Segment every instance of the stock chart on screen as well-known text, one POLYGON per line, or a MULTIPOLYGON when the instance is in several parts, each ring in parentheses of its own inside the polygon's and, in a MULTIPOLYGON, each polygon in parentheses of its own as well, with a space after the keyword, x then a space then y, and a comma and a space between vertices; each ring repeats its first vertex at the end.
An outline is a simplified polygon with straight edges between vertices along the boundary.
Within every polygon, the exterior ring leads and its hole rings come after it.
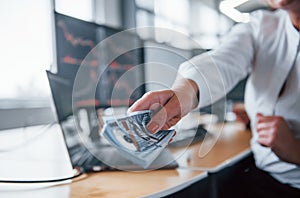
MULTIPOLYGON (((100 42, 109 37, 120 32, 120 30, 89 22, 78 19, 55 12, 56 53, 57 59, 57 72, 59 76, 69 79, 75 79, 80 66, 84 67, 84 71, 88 74, 87 84, 82 85, 83 93, 78 100, 78 105, 88 105, 92 103, 100 107, 119 106, 130 105, 144 94, 145 90, 144 79, 144 70, 140 65, 143 61, 143 49, 124 50, 122 44, 114 42, 113 38, 107 40, 108 45, 105 51, 101 51, 97 50, 97 46, 100 42), (108 54, 118 54, 119 51, 127 51, 119 56, 112 60, 107 65, 103 63, 103 58, 108 54), (85 97, 89 91, 89 83, 97 83, 95 98, 89 98, 85 97), (129 71, 133 71, 129 78, 124 77, 129 71), (132 70, 135 66, 140 68, 132 70)), ((122 35, 127 42, 131 42, 142 43, 141 39, 135 34, 127 33, 122 35)))

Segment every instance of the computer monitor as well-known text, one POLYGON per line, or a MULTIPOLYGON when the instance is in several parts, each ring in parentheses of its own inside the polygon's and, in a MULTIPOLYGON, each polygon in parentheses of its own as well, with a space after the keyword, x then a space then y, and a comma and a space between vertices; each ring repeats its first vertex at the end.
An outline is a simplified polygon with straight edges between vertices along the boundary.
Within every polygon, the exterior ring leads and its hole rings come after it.
POLYGON ((55 33, 56 52, 57 60, 57 71, 59 75, 64 77, 71 78, 75 77, 78 69, 84 59, 89 52, 95 47, 97 43, 96 34, 97 25, 93 23, 88 22, 68 16, 56 12, 54 13, 55 33))
POLYGON ((142 42, 138 35, 130 32, 123 32, 120 30, 101 26, 97 30, 98 38, 107 38, 105 51, 101 50, 100 54, 104 54, 103 59, 111 54, 118 55, 115 59, 111 60, 107 60, 104 62, 108 61, 110 65, 104 65, 105 69, 106 70, 102 71, 103 67, 99 68, 99 73, 102 72, 97 88, 97 94, 100 99, 100 105, 109 106, 127 106, 132 104, 138 99, 145 93, 145 84, 144 67, 142 64, 144 61, 144 53, 143 48, 131 49, 129 50, 123 49, 127 47, 129 42, 132 43, 132 46, 142 46, 142 42), (117 34, 117 39, 111 36, 117 34), (119 53, 123 51, 127 51, 126 53, 119 53), (121 43, 119 37, 122 37, 121 43))
POLYGON ((139 64, 144 63, 143 48, 131 49, 119 55, 107 65, 104 62, 106 55, 113 54, 117 54, 120 50, 124 51, 122 43, 113 41, 115 39, 109 39, 110 36, 122 32, 122 37, 126 43, 133 43, 137 46, 142 46, 142 41, 137 34, 128 31, 124 32, 120 29, 112 28, 78 19, 55 12, 55 21, 57 68, 58 75, 64 78, 70 79, 74 81, 78 75, 78 71, 86 73, 86 79, 81 81, 75 90, 78 94, 73 95, 73 99, 80 105, 89 103, 93 103, 98 108, 105 108, 113 106, 130 106, 145 93, 144 76, 144 67, 139 64), (100 42, 108 38, 107 47, 105 51, 99 51, 98 47, 100 42), (89 89, 95 85, 96 83, 96 90, 89 89), (79 70, 80 66, 85 68, 79 70), (91 95, 96 96, 91 99, 91 95), (130 77, 125 78, 126 75, 130 77))

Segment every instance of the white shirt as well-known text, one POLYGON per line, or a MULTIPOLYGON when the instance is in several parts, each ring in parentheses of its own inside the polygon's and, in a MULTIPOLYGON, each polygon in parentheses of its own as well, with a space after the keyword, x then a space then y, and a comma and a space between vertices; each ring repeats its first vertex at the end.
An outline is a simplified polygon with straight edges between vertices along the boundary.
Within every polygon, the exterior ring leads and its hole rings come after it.
POLYGON ((251 120, 253 137, 251 141, 251 147, 258 167, 268 172, 275 178, 283 183, 287 183, 297 188, 300 188, 300 167, 292 164, 281 161, 269 148, 261 146, 257 141, 258 136, 255 127, 255 116, 259 112, 265 115, 278 115, 284 117, 296 138, 300 141, 300 61, 299 48, 300 34, 293 26, 287 13, 283 10, 279 10, 274 12, 266 11, 257 11, 251 14, 251 19, 250 23, 236 25, 224 39, 220 47, 210 52, 196 56, 181 65, 179 70, 179 74, 186 78, 194 80, 198 85, 200 92, 200 102, 199 107, 206 106, 215 102, 220 99, 235 86, 238 82, 249 74, 249 77, 246 85, 245 104, 247 112, 251 120), (279 93, 285 82, 284 90, 279 98, 279 93))

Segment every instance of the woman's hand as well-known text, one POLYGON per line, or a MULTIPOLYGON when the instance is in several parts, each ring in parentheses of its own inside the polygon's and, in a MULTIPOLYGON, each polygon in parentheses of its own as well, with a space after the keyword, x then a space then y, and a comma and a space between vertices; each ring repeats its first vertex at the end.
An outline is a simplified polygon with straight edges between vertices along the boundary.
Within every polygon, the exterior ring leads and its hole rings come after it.
POLYGON ((300 165, 300 142, 296 140, 289 128, 284 118, 279 116, 263 116, 262 114, 258 113, 256 117, 257 119, 256 129, 258 133, 258 142, 262 145, 271 148, 274 153, 281 159, 284 161, 300 165))
POLYGON ((130 107, 128 111, 130 112, 142 110, 146 110, 150 109, 154 111, 154 115, 150 121, 147 126, 148 130, 152 133, 154 133, 161 129, 165 130, 176 124, 181 118, 196 107, 198 103, 198 87, 194 81, 185 79, 181 79, 176 81, 171 90, 166 90, 150 92, 147 93, 140 99, 130 107))

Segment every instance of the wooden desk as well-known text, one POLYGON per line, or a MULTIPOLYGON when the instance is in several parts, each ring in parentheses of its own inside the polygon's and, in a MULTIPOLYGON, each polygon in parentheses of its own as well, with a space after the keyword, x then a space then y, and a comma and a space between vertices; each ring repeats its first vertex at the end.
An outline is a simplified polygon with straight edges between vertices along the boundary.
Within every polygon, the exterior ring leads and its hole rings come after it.
MULTIPOLYGON (((70 197, 80 197, 84 196, 93 197, 145 197, 143 196, 158 197, 168 195, 178 191, 203 178, 206 176, 206 171, 216 171, 237 160, 242 156, 250 151, 250 146, 249 142, 251 137, 251 131, 245 131, 243 126, 235 123, 225 125, 218 140, 208 154, 201 158, 199 156, 199 149, 203 142, 200 142, 191 146, 187 149, 177 148, 170 151, 176 156, 180 166, 177 170, 160 170, 144 172, 107 172, 90 174, 87 179, 70 184, 71 192, 70 197)), ((213 130, 219 130, 221 126, 219 125, 213 130)), ((214 135, 209 137, 208 141, 215 137, 214 135)))
POLYGON ((160 170, 144 172, 106 172, 89 174, 87 179, 73 183, 70 186, 71 192, 69 196, 73 198, 82 197, 120 197, 124 198, 143 197, 159 197, 168 195, 176 192, 205 177, 207 173, 199 171, 182 170, 178 169, 179 170, 160 170))
POLYGON ((179 170, 160 170, 144 172, 125 172, 121 171, 107 172, 91 173, 73 181, 72 183, 48 187, 38 184, 17 184, 7 185, 7 190, 0 184, 0 197, 11 198, 27 197, 34 198, 66 198, 99 197, 103 198, 120 197, 124 198, 147 197, 160 197, 169 195, 179 191, 196 182, 206 177, 207 173, 199 171, 182 170, 178 169, 179 170))
POLYGON ((250 152, 250 140, 252 136, 250 130, 245 130, 244 126, 238 123, 228 123, 224 125, 220 125, 220 124, 209 130, 213 135, 206 137, 203 142, 198 143, 190 146, 189 148, 184 150, 176 148, 177 149, 171 149, 171 152, 175 155, 177 160, 181 167, 188 168, 191 170, 198 170, 209 171, 213 172, 221 169, 231 163, 233 163, 250 152), (213 146, 209 149, 211 144, 213 146), (209 150, 205 150, 206 147, 209 150), (202 151, 199 149, 203 149, 202 151), (220 134, 217 133, 220 132, 220 134))
MULTIPOLYGON (((30 190, 5 191, 1 191, 1 184, 0 187, 0 197, 8 197, 12 198, 29 195, 31 198, 38 197, 70 198, 89 197, 120 197, 124 198, 129 197, 159 197, 169 195, 187 187, 195 182, 199 181, 207 176, 208 171, 214 171, 239 158, 239 155, 244 153, 249 152, 249 141, 251 137, 251 133, 242 129, 239 125, 233 124, 233 125, 227 123, 216 143, 206 155, 200 158, 199 155, 199 149, 203 142, 195 144, 186 149, 178 148, 171 150, 179 163, 180 167, 175 170, 160 170, 140 172, 126 172, 120 171, 108 172, 92 173, 83 178, 68 184, 30 190)), ((212 136, 205 141, 213 141, 216 136, 212 136)))

